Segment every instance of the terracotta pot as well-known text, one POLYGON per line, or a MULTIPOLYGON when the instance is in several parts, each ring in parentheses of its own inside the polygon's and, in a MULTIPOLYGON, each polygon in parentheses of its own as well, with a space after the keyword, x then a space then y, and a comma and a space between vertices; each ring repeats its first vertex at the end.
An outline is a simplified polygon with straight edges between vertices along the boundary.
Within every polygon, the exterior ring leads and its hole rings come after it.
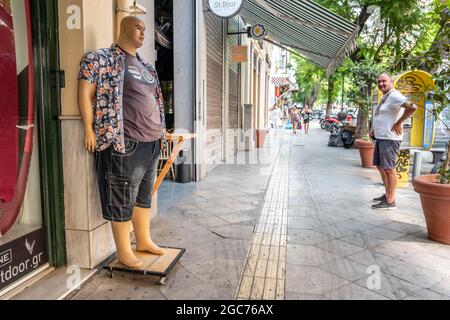
POLYGON ((414 189, 420 196, 423 211, 426 221, 428 232, 428 238, 437 242, 450 245, 450 184, 443 184, 439 183, 438 175, 432 175, 416 176, 413 182, 414 189))
POLYGON ((262 148, 264 144, 267 133, 268 135, 268 130, 266 129, 255 129, 256 143, 256 147, 258 148, 262 148))
POLYGON ((362 164, 362 167, 369 168, 374 168, 373 162, 374 144, 370 141, 362 140, 357 138, 356 143, 356 144, 359 150, 362 164))

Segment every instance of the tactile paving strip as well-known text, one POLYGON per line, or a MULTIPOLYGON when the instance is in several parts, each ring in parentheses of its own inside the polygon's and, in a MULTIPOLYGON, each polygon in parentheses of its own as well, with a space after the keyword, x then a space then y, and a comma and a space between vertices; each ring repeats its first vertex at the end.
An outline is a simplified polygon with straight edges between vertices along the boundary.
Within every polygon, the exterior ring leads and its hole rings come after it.
POLYGON ((288 202, 288 188, 289 168, 290 146, 281 146, 279 156, 275 162, 265 195, 263 208, 259 219, 252 237, 251 245, 247 257, 243 273, 237 290, 236 299, 279 300, 283 300, 284 298, 287 237, 287 226, 288 218, 287 214, 288 202))

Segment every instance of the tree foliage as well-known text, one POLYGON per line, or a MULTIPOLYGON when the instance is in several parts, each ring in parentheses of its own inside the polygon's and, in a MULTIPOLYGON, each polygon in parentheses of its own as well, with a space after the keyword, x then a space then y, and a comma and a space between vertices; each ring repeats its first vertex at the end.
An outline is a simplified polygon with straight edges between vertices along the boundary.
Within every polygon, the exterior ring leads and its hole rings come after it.
MULTIPOLYGON (((450 108, 450 64, 449 60, 450 54, 449 40, 450 36, 450 9, 447 6, 440 11, 440 28, 435 38, 431 47, 425 55, 425 61, 432 70, 435 87, 429 91, 427 98, 434 102, 434 107, 433 112, 436 117, 447 107, 450 108)), ((447 151, 447 158, 443 166, 439 172, 441 183, 450 183, 450 144, 447 151)))
POLYGON ((304 104, 307 104, 311 107, 313 107, 317 100, 320 94, 321 90, 321 84, 322 80, 327 76, 324 70, 308 61, 295 56, 292 57, 297 62, 296 73, 296 80, 299 85, 299 90, 294 96, 294 101, 304 104))
POLYGON ((349 99, 361 112, 358 118, 357 131, 357 137, 367 136, 366 127, 370 113, 370 109, 375 92, 374 87, 378 74, 385 70, 394 75, 417 67, 421 69, 434 72, 434 80, 437 85, 435 90, 431 91, 429 97, 439 105, 444 107, 448 104, 449 92, 449 82, 448 65, 443 67, 442 52, 448 52, 448 8, 450 4, 450 0, 314 0, 319 4, 347 19, 359 25, 358 49, 348 58, 352 62, 347 62, 329 79, 319 75, 318 71, 299 63, 297 70, 297 80, 300 87, 304 87, 304 91, 299 95, 299 99, 303 101, 311 92, 315 93, 319 85, 318 101, 325 102, 330 105, 336 100, 342 88, 341 82, 335 79, 345 76, 350 84, 349 99), (447 9, 447 16, 443 17, 441 13, 447 9))
POLYGON ((434 8, 440 4, 439 0, 430 3, 418 0, 393 1, 389 0, 341 0, 337 1, 325 0, 317 0, 325 7, 358 24, 360 28, 360 36, 358 40, 358 48, 350 58, 353 63, 347 74, 353 84, 351 94, 351 100, 362 112, 362 116, 358 117, 357 136, 366 136, 366 125, 369 115, 368 111, 368 98, 364 99, 368 92, 374 93, 373 88, 378 74, 369 72, 372 66, 376 66, 377 73, 385 70, 393 72, 400 71, 402 65, 396 62, 415 53, 420 49, 429 47, 438 29, 438 22, 434 8), (367 72, 372 75, 371 79, 362 80, 361 75, 367 72))

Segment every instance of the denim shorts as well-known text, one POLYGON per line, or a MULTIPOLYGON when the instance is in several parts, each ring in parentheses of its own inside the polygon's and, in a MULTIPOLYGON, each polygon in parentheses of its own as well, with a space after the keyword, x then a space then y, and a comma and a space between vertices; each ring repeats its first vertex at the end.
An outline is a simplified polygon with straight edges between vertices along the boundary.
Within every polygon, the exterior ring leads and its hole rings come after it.
POLYGON ((95 153, 95 160, 102 210, 104 219, 117 222, 123 222, 131 220, 134 207, 145 208, 151 208, 151 195, 156 175, 160 150, 160 140, 152 142, 141 142, 130 139, 125 139, 125 153, 119 153, 114 150, 112 146, 103 151, 95 153))
POLYGON ((383 169, 395 169, 399 151, 401 141, 395 140, 391 140, 377 139, 375 143, 374 152, 373 165, 380 167, 383 169))

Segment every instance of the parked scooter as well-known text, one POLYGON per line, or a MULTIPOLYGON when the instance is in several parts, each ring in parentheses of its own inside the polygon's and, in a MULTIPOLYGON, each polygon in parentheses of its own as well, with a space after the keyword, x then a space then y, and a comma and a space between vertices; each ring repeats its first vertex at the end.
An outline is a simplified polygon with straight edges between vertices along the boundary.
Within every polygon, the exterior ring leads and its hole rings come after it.
POLYGON ((331 115, 327 117, 326 117, 320 122, 322 130, 323 128, 324 130, 324 124, 327 122, 331 123, 335 123, 335 122, 339 121, 336 116, 332 115, 331 115))
POLYGON ((332 115, 330 115, 330 116, 326 118, 322 121, 320 123, 321 128, 327 130, 325 131, 329 131, 330 128, 332 124, 336 124, 340 123, 340 121, 336 116, 332 115))

